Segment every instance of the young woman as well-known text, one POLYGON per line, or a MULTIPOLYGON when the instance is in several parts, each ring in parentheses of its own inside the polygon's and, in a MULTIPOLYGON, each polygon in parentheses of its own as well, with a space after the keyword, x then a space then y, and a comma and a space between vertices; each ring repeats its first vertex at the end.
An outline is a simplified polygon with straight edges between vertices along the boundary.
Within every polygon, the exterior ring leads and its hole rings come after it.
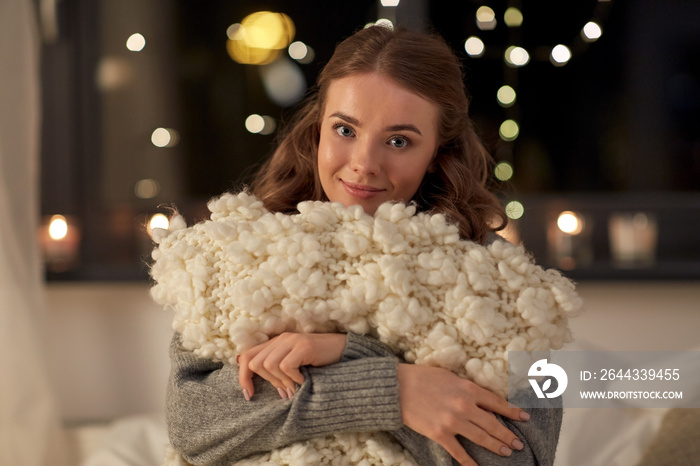
MULTIPOLYGON (((183 349, 176 334, 171 349, 173 368, 168 394, 168 423, 172 445, 193 464, 227 464, 256 453, 274 450, 294 442, 340 432, 384 431, 390 433, 421 464, 491 464, 548 464, 553 461, 561 420, 560 409, 534 410, 528 414, 491 392, 445 369, 404 363, 377 339, 353 334, 284 333, 239 355, 238 365, 212 362, 183 349)), ((319 77, 317 86, 281 137, 277 149, 253 182, 250 190, 273 212, 294 213, 299 201, 324 200, 360 206, 370 215, 384 202, 415 202, 420 212, 441 213, 458 225, 462 238, 485 244, 498 239, 494 232, 505 226, 506 218, 495 196, 485 187, 489 157, 479 140, 468 116, 468 104, 460 62, 441 37, 374 26, 363 29, 341 43, 319 77)))

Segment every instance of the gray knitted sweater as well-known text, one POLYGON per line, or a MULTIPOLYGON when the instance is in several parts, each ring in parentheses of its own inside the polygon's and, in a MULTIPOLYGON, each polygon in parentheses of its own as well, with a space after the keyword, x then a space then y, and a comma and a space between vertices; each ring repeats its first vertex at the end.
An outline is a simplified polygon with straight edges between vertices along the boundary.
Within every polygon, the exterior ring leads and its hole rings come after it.
MULTIPOLYGON (((276 449, 297 441, 342 432, 384 431, 395 437, 413 456, 418 464, 428 466, 453 465, 453 460, 441 446, 403 425, 400 409, 397 370, 399 359, 384 345, 371 337, 349 334, 340 362, 329 366, 301 368, 306 380, 292 400, 281 400, 274 386, 259 377, 255 377, 255 397, 249 402, 244 399, 238 380, 238 366, 201 358, 182 348, 176 333, 170 347, 172 370, 168 387, 166 416, 171 443, 189 462, 199 465, 227 465, 251 455, 276 449)), ((562 417, 561 408, 530 409, 531 420, 525 422, 513 421, 499 416, 499 420, 522 440, 526 447, 520 451, 513 451, 512 457, 501 457, 460 437, 461 442, 471 457, 481 465, 549 465, 553 463, 562 417)))

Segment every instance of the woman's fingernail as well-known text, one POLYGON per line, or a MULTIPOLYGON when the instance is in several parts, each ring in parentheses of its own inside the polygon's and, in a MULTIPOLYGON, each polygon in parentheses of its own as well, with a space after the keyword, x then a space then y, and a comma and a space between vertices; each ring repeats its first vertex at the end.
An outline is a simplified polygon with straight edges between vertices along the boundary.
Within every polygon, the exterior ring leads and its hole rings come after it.
POLYGON ((295 393, 294 392, 290 387, 286 388, 286 391, 289 399, 291 399, 293 398, 295 393))
POLYGON ((524 411, 521 411, 520 414, 520 419, 524 421, 526 421, 530 419, 530 415, 524 411))
POLYGON ((278 390, 278 392, 281 398, 284 399, 288 399, 287 396, 287 392, 281 387, 279 387, 278 390))
POLYGON ((516 438, 511 442, 511 446, 515 449, 517 450, 521 450, 522 449, 524 445, 523 444, 520 440, 516 438))
POLYGON ((243 394, 246 401, 250 401, 251 398, 249 393, 247 389, 243 389, 243 394))
POLYGON ((499 453, 503 456, 510 456, 512 452, 513 451, 509 448, 505 446, 502 446, 499 451, 499 453))

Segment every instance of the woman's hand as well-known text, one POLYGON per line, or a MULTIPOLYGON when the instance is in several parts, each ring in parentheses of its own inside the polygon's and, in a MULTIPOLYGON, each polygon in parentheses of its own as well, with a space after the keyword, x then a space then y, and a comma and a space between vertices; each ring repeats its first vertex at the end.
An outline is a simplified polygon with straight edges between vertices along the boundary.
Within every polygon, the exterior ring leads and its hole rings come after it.
POLYGON ((512 453, 512 449, 521 449, 524 445, 513 433, 501 424, 493 413, 497 413, 515 420, 527 420, 529 415, 517 407, 509 407, 506 400, 466 379, 461 378, 446 369, 421 365, 399 364, 398 370, 400 403, 404 424, 415 431, 435 441, 445 448, 449 454, 462 465, 476 465, 455 436, 460 435, 485 448, 499 455, 508 456, 512 453))
POLYGON ((245 397, 248 401, 254 394, 253 373, 258 374, 277 388, 282 398, 291 400, 296 390, 296 384, 301 385, 305 380, 298 368, 305 365, 318 366, 325 366, 339 361, 346 342, 346 335, 333 333, 289 333, 285 332, 240 354, 237 358, 239 365, 239 381, 245 397))

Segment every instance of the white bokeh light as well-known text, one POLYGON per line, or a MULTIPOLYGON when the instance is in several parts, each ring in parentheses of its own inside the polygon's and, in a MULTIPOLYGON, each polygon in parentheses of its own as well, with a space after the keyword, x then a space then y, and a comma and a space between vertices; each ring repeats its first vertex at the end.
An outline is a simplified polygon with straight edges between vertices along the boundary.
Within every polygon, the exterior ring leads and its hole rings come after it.
POLYGON ((134 52, 140 52, 145 47, 146 43, 145 39, 143 35, 139 33, 135 33, 130 36, 127 40, 126 45, 127 49, 134 52))

